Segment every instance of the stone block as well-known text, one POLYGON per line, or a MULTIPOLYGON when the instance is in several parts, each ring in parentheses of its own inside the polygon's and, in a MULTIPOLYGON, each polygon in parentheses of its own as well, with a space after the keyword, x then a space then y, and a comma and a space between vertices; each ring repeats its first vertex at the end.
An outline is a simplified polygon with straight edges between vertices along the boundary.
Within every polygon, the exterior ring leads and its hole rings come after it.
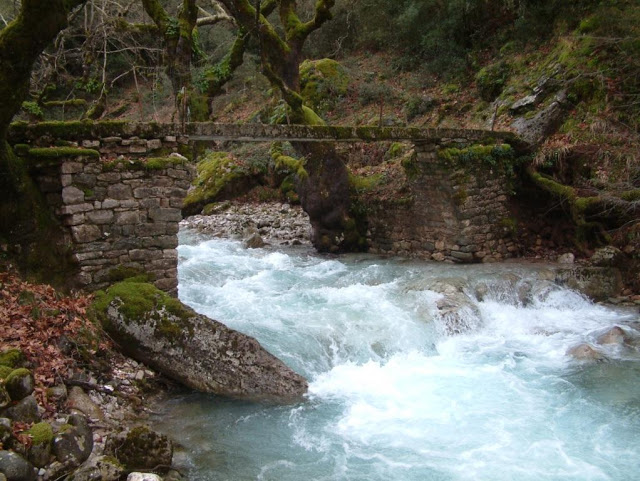
POLYGON ((85 243, 92 242, 98 239, 102 236, 102 232, 97 226, 84 224, 84 225, 73 226, 71 229, 72 233, 73 240, 78 243, 85 243))
POLYGON ((83 172, 85 166, 81 163, 77 162, 66 161, 68 162, 63 162, 61 166, 61 173, 64 174, 73 174, 83 172))
POLYGON ((172 249, 177 248, 178 244, 178 240, 177 236, 157 236, 159 237, 147 238, 143 239, 143 247, 157 247, 163 249, 172 249))
POLYGON ((144 154, 148 152, 146 145, 142 146, 143 145, 132 145, 128 148, 129 153, 136 154, 144 154))
POLYGON ((178 222, 182 220, 182 214, 180 209, 174 208, 154 208, 149 210, 149 217, 154 221, 159 222, 178 222))
POLYGON ((119 183, 108 187, 107 192, 108 197, 113 199, 120 200, 130 199, 133 195, 132 190, 129 186, 119 183))
POLYGON ((81 204, 77 204, 64 206, 59 209, 58 212, 59 215, 72 215, 93 210, 93 205, 89 203, 83 203, 81 204))
POLYGON ((70 174, 62 174, 60 177, 60 182, 63 188, 64 187, 69 186, 72 184, 73 180, 73 176, 70 174))
POLYGON ((95 149, 99 148, 100 146, 100 141, 98 140, 83 140, 82 143, 82 147, 86 148, 95 149))
POLYGON ((68 205, 71 204, 78 204, 84 202, 85 195, 82 190, 72 185, 62 188, 62 199, 64 203, 68 205))
POLYGON ((156 198, 142 198, 144 199, 140 199, 139 203, 140 207, 147 209, 160 207, 160 200, 156 198))
POLYGON ((95 211, 87 212, 86 217, 91 223, 99 225, 111 223, 114 218, 114 213, 110 210, 99 210, 95 211))
POLYGON ((178 286, 178 282, 177 278, 162 278, 155 281, 154 284, 158 289, 168 292, 175 290, 178 286))
POLYGON ((72 226, 79 225, 84 223, 86 219, 84 213, 78 213, 80 214, 75 214, 67 216, 64 217, 62 223, 66 226, 72 226))
POLYGON ((123 140, 122 139, 121 137, 113 136, 111 137, 107 137, 102 139, 102 142, 106 144, 110 144, 119 143, 123 140))
POLYGON ((162 148, 162 141, 159 139, 149 139, 151 140, 147 140, 147 148, 151 150, 154 150, 162 148))
POLYGON ((115 214, 115 222, 117 225, 138 224, 140 221, 140 213, 137 211, 126 211, 115 214))
POLYGON ((140 224, 136 226, 135 231, 135 235, 142 237, 151 237, 163 235, 168 234, 167 229, 167 224, 161 222, 157 223, 150 223, 140 224))
POLYGON ((104 172, 106 173, 102 173, 97 176, 97 180, 103 182, 107 182, 111 183, 120 181, 121 179, 121 174, 118 172, 104 172))

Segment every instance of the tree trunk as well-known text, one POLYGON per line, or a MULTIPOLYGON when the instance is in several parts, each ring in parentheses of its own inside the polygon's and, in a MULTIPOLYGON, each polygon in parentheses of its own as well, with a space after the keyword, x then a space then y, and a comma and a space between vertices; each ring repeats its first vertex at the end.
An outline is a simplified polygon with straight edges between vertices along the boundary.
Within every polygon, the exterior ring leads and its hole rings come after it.
POLYGON ((67 24, 67 16, 70 10, 87 0, 23 0, 19 16, 0 32, 0 97, 2 101, 0 108, 0 238, 3 243, 16 246, 16 253, 25 266, 36 270, 49 263, 55 263, 58 269, 65 263, 66 257, 56 251, 56 240, 60 240, 60 231, 50 211, 41 197, 22 160, 15 156, 5 139, 9 124, 27 96, 32 68, 35 61, 44 49, 67 24))

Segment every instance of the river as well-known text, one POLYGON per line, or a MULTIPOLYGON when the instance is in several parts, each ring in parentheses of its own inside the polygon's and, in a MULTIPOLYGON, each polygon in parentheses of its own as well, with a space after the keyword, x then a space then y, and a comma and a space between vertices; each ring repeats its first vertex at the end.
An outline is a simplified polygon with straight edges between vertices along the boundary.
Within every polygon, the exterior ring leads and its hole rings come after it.
POLYGON ((592 343, 611 326, 620 325, 630 337, 640 337, 638 312, 596 305, 579 294, 541 280, 540 267, 515 264, 462 266, 357 255, 323 258, 306 247, 246 250, 239 241, 203 239, 185 229, 180 233, 179 294, 181 300, 201 313, 257 338, 265 347, 310 381, 306 400, 292 407, 233 401, 199 394, 182 395, 163 405, 155 426, 182 442, 175 458, 193 480, 495 480, 634 480, 640 472, 640 358, 638 344, 597 346, 609 359, 604 362, 576 361, 565 352, 582 341, 592 343), (427 287, 437 278, 462 285, 473 306, 462 314, 465 326, 461 334, 448 335, 447 318, 435 305, 442 296, 427 287))

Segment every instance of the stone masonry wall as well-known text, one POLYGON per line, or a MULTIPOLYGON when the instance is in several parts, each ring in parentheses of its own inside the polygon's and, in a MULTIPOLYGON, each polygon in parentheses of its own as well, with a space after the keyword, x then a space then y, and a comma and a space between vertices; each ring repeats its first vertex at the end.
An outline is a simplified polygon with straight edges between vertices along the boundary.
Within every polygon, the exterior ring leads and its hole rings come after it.
MULTIPOLYGON (((109 162, 97 156, 93 155, 68 155, 54 161, 31 159, 32 170, 43 193, 66 229, 73 259, 78 264, 75 285, 93 290, 108 286, 116 267, 129 267, 153 275, 157 287, 175 295, 177 291, 177 236, 182 204, 194 174, 194 167, 178 154, 145 162, 127 157, 109 162)), ((110 151, 136 146, 136 140, 143 148, 141 139, 104 139, 84 141, 85 146, 110 151)), ((145 153, 149 152, 149 145, 161 145, 162 141, 144 140, 145 153)), ((169 139, 170 144, 176 139, 169 139)))
POLYGON ((417 156, 414 175, 407 181, 408 192, 403 202, 388 203, 369 206, 369 242, 372 252, 393 255, 411 256, 440 261, 448 260, 455 262, 487 262, 500 260, 512 256, 517 247, 510 239, 510 216, 507 206, 507 177, 501 172, 472 165, 463 168, 453 167, 438 157, 437 152, 440 146, 430 143, 415 145, 417 156))

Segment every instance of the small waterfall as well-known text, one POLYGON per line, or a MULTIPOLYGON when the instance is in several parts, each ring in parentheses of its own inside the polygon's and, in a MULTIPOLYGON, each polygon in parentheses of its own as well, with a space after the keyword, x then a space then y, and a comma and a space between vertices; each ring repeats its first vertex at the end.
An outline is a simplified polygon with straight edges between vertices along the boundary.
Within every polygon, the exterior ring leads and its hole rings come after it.
POLYGON ((640 470, 640 373, 637 313, 595 305, 581 295, 550 283, 542 267, 495 265, 461 266, 384 259, 363 255, 329 258, 317 256, 304 246, 285 250, 244 249, 239 242, 220 240, 201 241, 183 231, 179 267, 181 299, 196 310, 250 335, 311 381, 307 400, 296 406, 275 406, 236 402, 194 394, 170 401, 157 421, 159 429, 185 434, 180 459, 194 480, 263 480, 461 480, 466 479, 517 480, 634 480, 640 470), (579 361, 566 354, 568 349, 582 343, 593 345, 607 361, 579 361), (624 340, 604 344, 602 335, 616 325, 622 330, 608 338, 624 340))

